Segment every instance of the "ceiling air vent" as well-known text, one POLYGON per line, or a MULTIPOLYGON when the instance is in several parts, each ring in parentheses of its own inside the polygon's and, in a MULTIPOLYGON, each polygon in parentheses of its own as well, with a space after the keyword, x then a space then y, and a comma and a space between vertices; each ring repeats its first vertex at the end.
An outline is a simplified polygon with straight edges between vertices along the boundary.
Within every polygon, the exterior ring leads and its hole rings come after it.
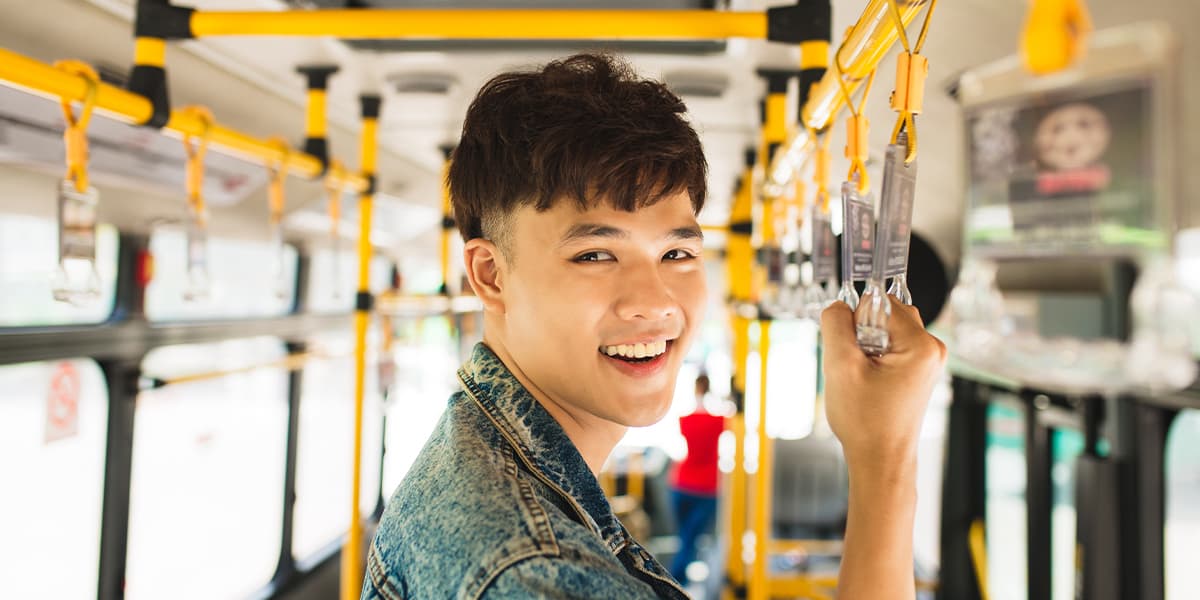
POLYGON ((448 95, 458 83, 458 79, 454 75, 438 72, 409 72, 407 73, 397 73, 389 75, 386 80, 395 92, 401 94, 427 94, 448 95))

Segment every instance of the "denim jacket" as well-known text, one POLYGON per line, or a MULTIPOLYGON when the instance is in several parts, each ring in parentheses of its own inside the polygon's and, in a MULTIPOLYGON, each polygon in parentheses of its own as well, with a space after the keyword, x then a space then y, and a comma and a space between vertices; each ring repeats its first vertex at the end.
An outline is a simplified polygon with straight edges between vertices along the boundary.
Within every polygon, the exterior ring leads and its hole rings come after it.
POLYGON ((367 600, 414 600, 439 598, 686 598, 686 594, 659 563, 632 538, 613 513, 593 473, 559 424, 525 389, 490 349, 480 343, 458 374, 463 390, 453 395, 439 423, 387 507, 368 552, 362 599, 367 600))

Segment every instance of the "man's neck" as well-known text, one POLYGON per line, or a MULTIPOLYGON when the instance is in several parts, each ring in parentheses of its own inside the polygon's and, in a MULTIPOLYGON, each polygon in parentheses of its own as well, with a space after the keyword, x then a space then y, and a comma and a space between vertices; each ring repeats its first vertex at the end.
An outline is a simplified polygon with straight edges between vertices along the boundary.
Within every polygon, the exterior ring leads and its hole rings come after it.
POLYGON ((482 342, 490 348, 519 382, 558 423, 579 452, 594 475, 598 475, 612 451, 625 434, 627 428, 592 415, 568 408, 565 404, 556 401, 542 390, 526 374, 508 351, 503 341, 487 335, 487 327, 482 342))

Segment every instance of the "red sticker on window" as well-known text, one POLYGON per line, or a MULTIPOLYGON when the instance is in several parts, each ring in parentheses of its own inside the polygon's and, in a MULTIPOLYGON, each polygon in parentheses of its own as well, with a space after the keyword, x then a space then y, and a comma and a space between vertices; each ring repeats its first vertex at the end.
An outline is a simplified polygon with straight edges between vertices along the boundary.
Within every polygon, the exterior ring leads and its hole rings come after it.
POLYGON ((58 365, 51 376, 46 405, 45 436, 44 441, 48 443, 72 437, 78 433, 78 410, 80 390, 80 378, 78 372, 72 363, 64 362, 58 365))

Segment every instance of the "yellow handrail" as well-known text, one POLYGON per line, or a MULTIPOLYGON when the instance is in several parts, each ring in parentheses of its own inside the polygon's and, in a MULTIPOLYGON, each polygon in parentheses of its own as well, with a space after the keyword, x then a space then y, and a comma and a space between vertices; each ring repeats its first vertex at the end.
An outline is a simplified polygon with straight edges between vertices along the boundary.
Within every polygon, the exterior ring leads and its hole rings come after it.
POLYGON ((235 368, 209 371, 171 377, 159 377, 147 376, 143 380, 149 383, 148 389, 158 389, 167 386, 192 383, 222 378, 233 375, 251 372, 259 370, 280 368, 289 371, 301 370, 309 360, 334 358, 334 355, 303 352, 289 355, 277 360, 235 368))
MULTIPOLYGON (((789 182, 776 178, 775 173, 799 171, 788 166, 810 159, 814 145, 813 131, 823 131, 833 123, 838 113, 846 104, 841 88, 845 84, 849 95, 853 95, 859 86, 875 69, 899 38, 899 32, 889 0, 870 0, 857 22, 846 32, 846 36, 834 55, 835 64, 841 64, 841 75, 838 69, 829 69, 818 83, 814 84, 808 100, 801 111, 800 123, 785 146, 771 161, 767 174, 774 184, 782 186, 789 182)), ((929 0, 897 0, 900 19, 907 27, 929 0)))
POLYGON ((766 38, 767 18, 765 12, 746 12, 699 10, 586 10, 456 9, 444 10, 422 9, 330 9, 326 10, 252 11, 196 11, 191 15, 190 31, 194 37, 239 35, 328 36, 362 39, 380 38, 581 40, 594 39, 683 39, 766 38))
MULTIPOLYGON (((289 173, 312 179, 322 173, 322 164, 316 157, 297 150, 284 153, 277 144, 215 123, 209 125, 192 113, 175 110, 164 128, 182 136, 199 136, 206 132, 213 146, 219 146, 224 152, 264 164, 275 164, 286 160, 286 167, 289 173)), ((70 73, 4 48, 0 48, 0 81, 66 101, 83 101, 88 97, 89 83, 86 77, 70 73)), ((146 122, 151 116, 153 109, 150 101, 139 95, 102 82, 95 84, 95 108, 125 122, 137 124, 146 122)), ((346 183, 358 192, 367 189, 367 179, 360 175, 349 175, 346 183)))

